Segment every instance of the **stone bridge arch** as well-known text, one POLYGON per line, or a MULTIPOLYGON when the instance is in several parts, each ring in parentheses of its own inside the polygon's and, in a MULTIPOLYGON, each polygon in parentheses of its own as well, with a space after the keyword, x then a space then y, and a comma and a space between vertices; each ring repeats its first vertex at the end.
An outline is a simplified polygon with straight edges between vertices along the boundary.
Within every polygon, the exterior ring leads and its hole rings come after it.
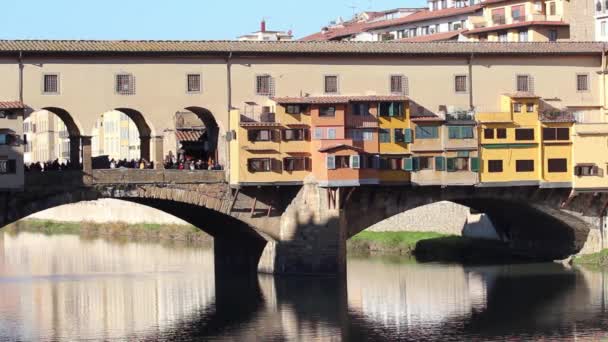
POLYGON ((570 189, 540 189, 535 187, 505 188, 455 188, 423 187, 373 188, 365 187, 353 191, 349 194, 347 190, 342 190, 344 199, 343 208, 344 221, 349 238, 377 223, 412 209, 442 201, 454 202, 486 214, 490 217, 500 235, 509 238, 512 247, 525 251, 534 250, 537 255, 546 259, 555 259, 564 258, 577 253, 583 248, 591 231, 598 228, 598 219, 603 216, 607 200, 601 196, 589 195, 573 197, 570 189))
POLYGON ((140 144, 140 158, 142 158, 149 161, 152 160, 151 149, 152 148, 151 141, 154 131, 150 123, 141 112, 137 110, 132 108, 121 107, 119 108, 115 108, 114 110, 124 114, 130 118, 133 122, 137 128, 139 134, 140 144))
POLYGON ((81 140, 83 131, 80 124, 75 116, 67 110, 63 108, 51 106, 43 107, 39 109, 35 109, 29 108, 28 112, 31 114, 41 111, 46 111, 58 117, 65 125, 68 132, 70 143, 70 162, 74 168, 78 168, 81 160, 81 140))

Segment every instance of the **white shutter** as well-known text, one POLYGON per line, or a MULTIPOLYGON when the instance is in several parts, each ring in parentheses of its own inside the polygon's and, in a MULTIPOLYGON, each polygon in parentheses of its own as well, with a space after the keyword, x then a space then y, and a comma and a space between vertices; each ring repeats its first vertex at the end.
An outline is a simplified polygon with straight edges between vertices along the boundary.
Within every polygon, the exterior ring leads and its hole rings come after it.
POLYGON ((360 169, 360 156, 358 155, 354 155, 350 156, 350 162, 351 168, 356 169, 360 169))
POLYGON ((335 156, 328 155, 327 157, 326 155, 326 161, 327 169, 335 169, 335 156))

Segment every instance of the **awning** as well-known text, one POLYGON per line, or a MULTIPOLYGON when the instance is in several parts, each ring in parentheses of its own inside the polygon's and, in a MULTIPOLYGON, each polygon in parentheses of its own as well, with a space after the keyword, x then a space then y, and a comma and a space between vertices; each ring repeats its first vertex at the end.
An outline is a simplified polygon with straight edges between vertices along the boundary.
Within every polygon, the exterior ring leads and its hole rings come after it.
POLYGON ((19 101, 0 101, 0 110, 17 109, 24 109, 25 107, 23 103, 19 101))
POLYGON ((205 132, 204 130, 193 130, 191 131, 176 131, 176 139, 181 142, 196 142, 200 141, 202 136, 205 132))

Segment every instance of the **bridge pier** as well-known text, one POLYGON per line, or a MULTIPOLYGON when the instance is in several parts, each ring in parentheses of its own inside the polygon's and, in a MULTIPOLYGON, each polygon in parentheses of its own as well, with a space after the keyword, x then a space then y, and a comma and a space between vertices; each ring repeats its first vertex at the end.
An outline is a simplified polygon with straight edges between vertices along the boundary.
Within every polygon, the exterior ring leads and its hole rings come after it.
POLYGON ((79 136, 71 136, 69 137, 70 141, 70 162, 75 170, 79 168, 80 160, 80 153, 81 137, 79 136))
POLYGON ((92 136, 81 136, 82 150, 82 158, 83 172, 87 175, 92 175, 93 170, 92 161, 92 136))

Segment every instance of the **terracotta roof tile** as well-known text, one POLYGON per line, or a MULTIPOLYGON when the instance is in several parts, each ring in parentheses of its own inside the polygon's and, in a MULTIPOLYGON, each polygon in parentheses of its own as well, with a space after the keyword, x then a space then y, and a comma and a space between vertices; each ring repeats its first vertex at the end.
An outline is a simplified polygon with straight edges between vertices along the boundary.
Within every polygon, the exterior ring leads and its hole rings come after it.
POLYGON ((433 34, 413 37, 401 39, 398 41, 403 42, 427 42, 440 41, 449 40, 458 37, 462 33, 467 31, 465 30, 459 30, 455 31, 444 32, 433 34))
POLYGON ((273 101, 282 104, 345 104, 351 102, 395 102, 406 101, 410 98, 406 96, 392 96, 323 96, 299 97, 280 97, 272 98, 273 101))
POLYGON ((456 8, 456 7, 433 11, 429 10, 424 10, 404 17, 380 22, 372 23, 367 27, 367 30, 375 29, 406 24, 427 20, 455 16, 464 14, 473 13, 482 9, 483 4, 478 4, 476 5, 456 8))
POLYGON ((445 121, 445 119, 441 117, 434 115, 425 115, 423 116, 411 116, 411 120, 415 122, 441 122, 445 121))
POLYGON ((298 41, 276 42, 236 41, 47 41, 25 40, 0 40, 0 54, 14 54, 22 51, 26 54, 85 54, 89 55, 98 54, 189 54, 224 55, 231 52, 235 54, 289 54, 293 55, 346 54, 372 55, 387 54, 391 55, 466 54, 473 53, 482 54, 579 54, 602 53, 604 44, 600 42, 540 42, 518 43, 482 42, 369 42, 306 42, 298 41))
POLYGON ((329 146, 319 149, 319 152, 329 152, 338 149, 348 149, 360 152, 363 152, 363 149, 361 148, 350 145, 344 144, 335 144, 337 145, 333 145, 329 146))
POLYGON ((0 101, 0 109, 24 109, 25 107, 23 103, 19 101, 0 101))

